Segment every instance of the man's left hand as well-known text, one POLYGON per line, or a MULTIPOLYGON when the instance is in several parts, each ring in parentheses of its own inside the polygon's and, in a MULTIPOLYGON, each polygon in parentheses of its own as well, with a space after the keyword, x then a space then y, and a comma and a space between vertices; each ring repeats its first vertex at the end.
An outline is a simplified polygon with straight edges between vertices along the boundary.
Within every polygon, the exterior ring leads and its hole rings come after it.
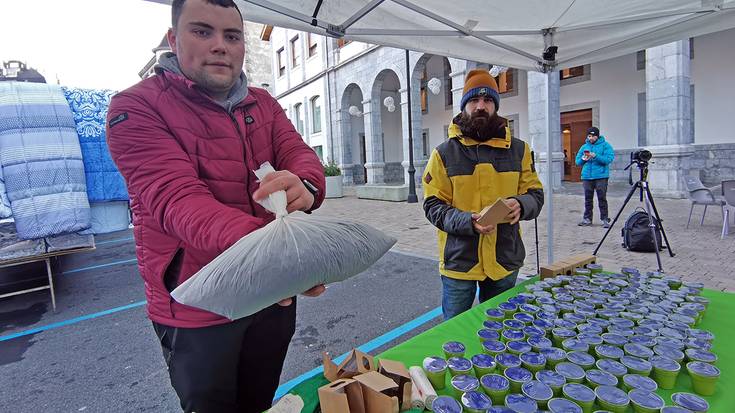
POLYGON ((595 158, 596 157, 596 153, 592 152, 590 152, 590 156, 591 158, 595 158))
POLYGON ((282 170, 267 175, 261 182, 259 189, 253 193, 253 198, 259 201, 264 199, 272 193, 282 190, 286 192, 287 200, 287 210, 290 214, 295 211, 306 211, 312 208, 315 201, 314 196, 307 189, 299 177, 287 170, 282 170))
POLYGON ((506 216, 506 220, 510 220, 510 225, 516 224, 520 220, 521 214, 521 205, 516 199, 512 198, 507 198, 509 199, 505 199, 506 204, 511 208, 511 212, 506 216))
MULTIPOLYGON (((322 284, 320 284, 302 293, 302 295, 309 297, 317 297, 326 291, 326 287, 322 284)), ((292 298, 288 298, 283 300, 278 303, 281 306, 286 307, 292 305, 292 298)))

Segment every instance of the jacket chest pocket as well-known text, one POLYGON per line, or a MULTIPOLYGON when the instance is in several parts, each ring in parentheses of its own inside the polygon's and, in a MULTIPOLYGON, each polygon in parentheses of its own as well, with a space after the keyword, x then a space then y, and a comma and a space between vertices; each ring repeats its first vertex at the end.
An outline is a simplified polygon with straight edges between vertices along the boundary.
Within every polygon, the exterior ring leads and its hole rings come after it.
POLYGON ((494 169, 498 172, 521 172, 522 168, 520 159, 506 158, 496 159, 492 162, 494 169))

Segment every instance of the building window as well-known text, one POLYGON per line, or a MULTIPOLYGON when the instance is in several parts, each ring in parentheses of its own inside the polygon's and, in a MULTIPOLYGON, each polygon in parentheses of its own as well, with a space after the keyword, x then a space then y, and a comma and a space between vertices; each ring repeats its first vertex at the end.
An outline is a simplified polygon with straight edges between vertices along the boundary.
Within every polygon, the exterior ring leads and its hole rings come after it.
POLYGON ((430 151, 429 129, 423 129, 422 134, 422 154, 424 159, 428 159, 430 151))
POLYGON ((428 114, 428 89, 427 85, 428 83, 426 67, 424 67, 421 80, 420 87, 420 94, 421 110, 422 114, 428 114))
POLYGON ((312 57, 316 55, 317 53, 318 47, 317 43, 316 38, 312 33, 307 33, 308 51, 308 57, 312 57))
POLYGON ((510 131, 512 137, 516 137, 515 130, 515 120, 513 119, 508 119, 508 123, 507 125, 510 131))
POLYGON ((337 38, 337 44, 338 48, 341 48, 351 43, 352 42, 351 40, 347 40, 343 38, 339 38, 338 40, 337 38))
POLYGON ((303 105, 299 103, 299 104, 294 105, 294 121, 296 129, 298 133, 303 135, 304 131, 303 114, 303 105))
POLYGON ((514 73, 513 69, 508 69, 508 70, 500 74, 495 78, 498 85, 498 93, 502 95, 503 94, 510 93, 515 90, 514 83, 514 73))
POLYGON ((322 145, 318 145, 311 148, 315 151, 315 152, 320 160, 323 162, 323 147, 322 145))
POLYGON ((576 67, 575 67, 564 69, 560 71, 560 80, 571 79, 571 78, 580 77, 585 75, 585 67, 583 66, 578 66, 576 67))
POLYGON ((641 50, 636 53, 636 67, 637 71, 644 70, 645 70, 646 62, 646 52, 645 50, 641 50))
POLYGON ((292 68, 298 67, 301 57, 301 50, 299 40, 299 36, 297 35, 290 41, 291 51, 292 68))
POLYGON ((278 72, 278 76, 281 77, 285 75, 286 68, 285 57, 285 52, 284 48, 280 48, 276 53, 277 57, 278 72))
POLYGON ((322 129, 321 124, 321 112, 320 101, 319 96, 314 96, 310 102, 311 106, 312 126, 312 133, 320 133, 322 129))
POLYGON ((445 108, 449 109, 453 109, 453 104, 452 79, 450 75, 451 73, 451 67, 448 60, 444 59, 444 82, 445 104, 445 108))

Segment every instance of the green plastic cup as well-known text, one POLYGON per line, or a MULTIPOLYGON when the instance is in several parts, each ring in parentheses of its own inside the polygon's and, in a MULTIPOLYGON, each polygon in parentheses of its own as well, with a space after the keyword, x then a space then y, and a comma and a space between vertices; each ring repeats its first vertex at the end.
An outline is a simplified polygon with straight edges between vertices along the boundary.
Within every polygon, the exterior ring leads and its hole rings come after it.
POLYGON ((568 362, 561 362, 555 367, 555 371, 559 374, 565 378, 568 383, 576 383, 580 384, 584 382, 585 378, 585 371, 579 366, 575 364, 568 362))
POLYGON ((535 374, 537 372, 543 370, 546 366, 546 358, 541 354, 533 352, 526 352, 528 353, 521 354, 520 357, 523 367, 535 374))
POLYGON ((485 341, 482 345, 484 353, 489 355, 495 357, 500 354, 506 352, 507 349, 505 343, 499 341, 491 340, 489 341, 485 341))
POLYGON ((560 397, 564 384, 566 384, 566 379, 562 376, 556 372, 551 370, 543 370, 535 373, 535 379, 547 385, 551 388, 553 392, 555 397, 560 397))
POLYGON ((648 377, 652 370, 652 366, 650 362, 646 360, 631 356, 626 355, 621 358, 620 362, 628 368, 629 373, 637 374, 648 377))
POLYGON ((660 396, 655 393, 637 389, 633 389, 628 394, 635 413, 659 413, 661 408, 665 407, 665 402, 660 396))
POLYGON ((613 413, 626 413, 627 410, 630 403, 630 399, 626 392, 616 387, 610 386, 598 386, 595 390, 598 405, 604 409, 613 413))
POLYGON ((549 400, 548 405, 548 409, 550 413, 583 413, 582 408, 577 404, 569 400, 562 398, 557 397, 549 400))
POLYGON ((472 391, 477 391, 480 385, 479 381, 476 377, 468 375, 463 374, 452 377, 450 383, 452 392, 455 398, 455 399, 459 399, 464 393, 472 391))
POLYGON ((658 384, 652 379, 648 377, 643 376, 636 374, 626 374, 623 378, 623 389, 629 392, 633 390, 638 389, 650 392, 655 392, 658 388, 658 384))
POLYGON ((447 359, 454 357, 464 357, 466 349, 463 343, 456 341, 451 341, 443 344, 442 348, 447 359))
POLYGON ((521 367, 511 367, 504 370, 503 374, 509 380, 511 393, 520 393, 523 384, 533 379, 533 374, 525 368, 521 367))
POLYGON ((715 353, 709 351, 698 349, 690 348, 685 351, 687 361, 698 361, 712 364, 716 364, 718 357, 715 353))
POLYGON ((471 358, 476 377, 481 377, 485 375, 494 373, 497 366, 493 357, 489 355, 485 354, 477 354, 471 358))
POLYGON ((573 383, 569 383, 563 386, 562 392, 565 398, 572 401, 580 406, 584 413, 592 413, 596 396, 593 390, 583 384, 573 383))
POLYGON ((442 358, 433 356, 435 357, 426 357, 423 361, 423 368, 432 386, 436 390, 441 390, 445 388, 446 384, 446 375, 448 368, 447 362, 442 358))
POLYGON ((502 405, 506 396, 510 393, 510 383, 508 379, 502 375, 498 374, 489 374, 481 377, 480 382, 483 391, 489 396, 495 405, 502 405))
POLYGON ((492 406, 492 402, 490 398, 485 394, 479 391, 471 391, 463 394, 460 400, 463 407, 463 413, 487 413, 488 409, 492 406))
POLYGON ((661 356, 655 356, 650 359, 650 361, 653 366, 652 377, 661 389, 673 389, 676 383, 677 378, 681 369, 681 365, 674 360, 661 356))
POLYGON ((563 350, 556 347, 551 347, 547 348, 542 348, 539 352, 545 356, 547 363, 547 368, 552 370, 560 363, 566 360, 566 352, 563 350))
POLYGON ((595 369, 591 369, 586 372, 586 382, 593 390, 600 386, 610 386, 615 387, 618 383, 618 379, 613 375, 607 372, 601 370, 595 369))
POLYGON ((671 399, 674 404, 679 407, 695 413, 706 413, 709 409, 709 404, 706 400, 701 397, 691 393, 683 392, 679 392, 672 394, 671 399))
POLYGON ((432 401, 431 406, 431 410, 438 413, 462 413, 463 410, 461 405, 458 401, 453 398, 449 396, 440 396, 432 401))
POLYGON ((472 362, 466 358, 460 357, 452 357, 447 360, 449 371, 452 377, 459 375, 473 375, 473 369, 472 362))
POLYGON ((716 389, 716 384, 720 376, 720 370, 716 367, 710 364, 698 361, 694 361, 687 363, 686 367, 692 381, 694 392, 700 395, 709 396, 714 394, 716 389))
POLYGON ((521 389, 523 394, 532 399, 536 401, 540 409, 546 410, 548 401, 553 397, 553 389, 549 386, 539 381, 535 380, 532 380, 523 384, 521 389))

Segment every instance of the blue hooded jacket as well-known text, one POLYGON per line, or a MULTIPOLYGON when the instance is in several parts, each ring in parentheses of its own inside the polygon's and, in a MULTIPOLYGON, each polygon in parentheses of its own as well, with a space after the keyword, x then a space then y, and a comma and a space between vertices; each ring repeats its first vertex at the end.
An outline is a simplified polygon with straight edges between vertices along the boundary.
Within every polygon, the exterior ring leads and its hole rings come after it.
POLYGON ((587 139, 584 145, 582 145, 576 156, 576 164, 582 167, 581 180, 592 180, 596 179, 609 178, 609 165, 614 161, 614 151, 611 145, 606 141, 604 136, 600 135, 594 144, 587 139), (586 161, 582 159, 584 155, 585 150, 596 153, 596 156, 586 161))

